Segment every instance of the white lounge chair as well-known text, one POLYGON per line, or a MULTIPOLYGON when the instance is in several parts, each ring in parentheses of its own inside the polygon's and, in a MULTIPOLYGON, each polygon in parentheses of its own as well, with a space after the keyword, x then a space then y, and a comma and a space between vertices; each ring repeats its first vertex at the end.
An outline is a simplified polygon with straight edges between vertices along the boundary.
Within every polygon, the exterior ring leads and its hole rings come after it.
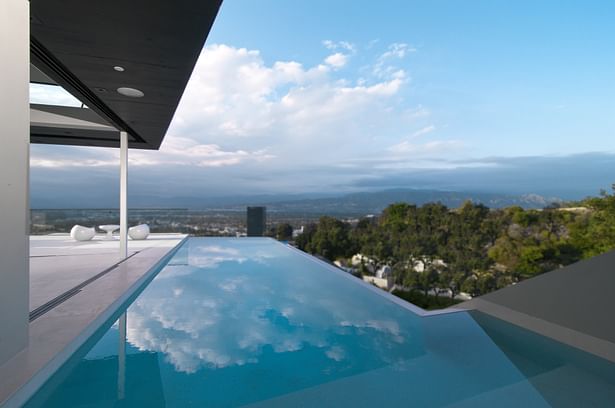
POLYGON ((128 234, 131 239, 136 240, 145 240, 148 236, 150 233, 150 229, 148 225, 146 224, 142 224, 128 228, 128 234))
POLYGON ((70 234, 71 238, 77 241, 89 241, 95 236, 96 232, 95 228, 84 227, 80 225, 76 225, 71 228, 70 234))

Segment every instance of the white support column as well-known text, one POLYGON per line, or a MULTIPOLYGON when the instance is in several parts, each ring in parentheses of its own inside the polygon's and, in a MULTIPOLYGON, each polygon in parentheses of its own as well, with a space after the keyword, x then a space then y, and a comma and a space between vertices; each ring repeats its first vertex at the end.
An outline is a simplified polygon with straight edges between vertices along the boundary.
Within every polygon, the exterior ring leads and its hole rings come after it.
POLYGON ((127 133, 121 130, 120 135, 120 255, 121 259, 125 259, 128 255, 127 246, 127 228, 128 230, 127 221, 127 184, 128 148, 127 133))
POLYGON ((29 125, 29 0, 1 0, 0 5, 0 54, 2 58, 2 74, 0 78, 0 138, 2 145, 0 149, 0 366, 28 345, 29 311, 29 140, 30 136, 29 125))

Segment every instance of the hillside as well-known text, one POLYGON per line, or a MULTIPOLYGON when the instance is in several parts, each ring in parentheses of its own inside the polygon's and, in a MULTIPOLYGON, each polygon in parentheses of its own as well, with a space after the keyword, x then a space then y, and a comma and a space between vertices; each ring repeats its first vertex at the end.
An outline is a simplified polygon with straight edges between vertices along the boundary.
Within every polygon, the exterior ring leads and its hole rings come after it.
POLYGON ((265 202, 260 204, 266 205, 269 211, 276 211, 292 213, 314 213, 335 215, 352 214, 360 215, 365 214, 379 214, 392 203, 403 202, 420 205, 430 202, 439 202, 450 208, 457 208, 467 200, 477 203, 481 203, 491 208, 502 208, 512 206, 519 206, 525 209, 534 209, 543 208, 553 202, 559 202, 563 200, 556 198, 547 198, 533 194, 520 196, 491 193, 483 193, 461 192, 428 190, 389 190, 377 192, 368 192, 354 193, 336 197, 265 202))

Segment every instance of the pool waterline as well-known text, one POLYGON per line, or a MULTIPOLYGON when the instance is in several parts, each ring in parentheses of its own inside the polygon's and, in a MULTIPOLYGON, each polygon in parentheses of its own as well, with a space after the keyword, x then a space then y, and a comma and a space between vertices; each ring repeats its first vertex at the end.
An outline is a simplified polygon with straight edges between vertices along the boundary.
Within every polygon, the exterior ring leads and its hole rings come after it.
MULTIPOLYGON (((184 406, 193 404, 213 406, 266 405, 316 405, 323 395, 334 405, 339 404, 404 406, 410 400, 418 406, 442 406, 467 401, 475 406, 486 406, 507 393, 514 393, 514 403, 532 406, 550 406, 558 397, 545 392, 557 385, 558 378, 544 379, 562 366, 584 380, 611 373, 612 367, 585 353, 571 351, 565 346, 547 361, 526 363, 517 344, 551 346, 556 343, 495 319, 463 311, 417 314, 412 306, 325 263, 270 239, 189 238, 128 308, 124 376, 121 382, 120 347, 117 326, 109 320, 29 402, 27 406, 82 406, 93 402, 126 403, 132 406, 184 406), (435 383, 446 392, 435 395, 431 389, 435 383), (576 365, 570 366, 566 360, 571 355, 576 365), (505 344, 511 337, 516 339, 513 346, 505 344), (531 382, 540 375, 543 383, 531 382)), ((605 381, 597 395, 612 398, 613 385, 605 381)))

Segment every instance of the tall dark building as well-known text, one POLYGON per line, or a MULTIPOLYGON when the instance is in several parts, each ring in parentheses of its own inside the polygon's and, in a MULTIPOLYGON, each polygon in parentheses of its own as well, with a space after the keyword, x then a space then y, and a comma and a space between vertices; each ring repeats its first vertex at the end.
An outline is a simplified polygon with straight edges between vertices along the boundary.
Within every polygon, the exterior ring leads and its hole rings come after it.
POLYGON ((260 207, 247 207, 247 237, 257 237, 264 236, 265 231, 266 227, 266 207, 258 206, 260 207))

